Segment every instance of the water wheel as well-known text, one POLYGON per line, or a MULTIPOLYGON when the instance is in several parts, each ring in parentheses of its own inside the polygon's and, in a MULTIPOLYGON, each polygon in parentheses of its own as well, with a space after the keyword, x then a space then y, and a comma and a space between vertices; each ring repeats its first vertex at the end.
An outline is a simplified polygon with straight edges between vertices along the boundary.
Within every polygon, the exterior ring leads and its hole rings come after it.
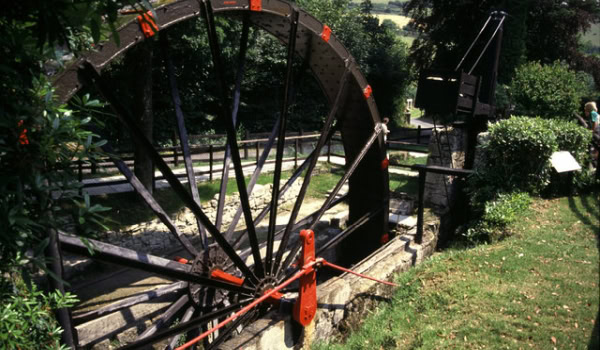
MULTIPOLYGON (((349 204, 349 224, 347 228, 324 244, 316 254, 341 243, 349 255, 364 256, 378 245, 387 228, 388 194, 387 162, 381 124, 370 88, 350 54, 326 26, 293 4, 282 0, 249 1, 183 0, 169 3, 155 9, 156 18, 141 17, 141 21, 135 19, 119 29, 120 45, 110 42, 100 45, 96 51, 70 64, 54 83, 60 99, 66 102, 83 87, 95 89, 110 105, 125 127, 150 156, 181 201, 195 215, 197 222, 197 240, 191 240, 181 233, 155 199, 141 184, 121 159, 113 159, 114 163, 157 216, 168 227, 189 258, 183 262, 94 240, 89 241, 95 252, 91 255, 85 244, 78 239, 63 233, 57 234, 61 251, 88 256, 98 261, 140 270, 169 278, 173 283, 159 289, 125 298, 115 303, 86 313, 85 319, 96 318, 151 299, 170 294, 174 300, 167 310, 125 348, 141 348, 168 339, 166 348, 173 348, 187 333, 208 328, 216 321, 249 304, 267 290, 280 283, 294 271, 293 263, 300 247, 291 237, 297 234, 299 228, 313 228, 326 210, 341 200, 349 204), (172 25, 201 16, 206 26, 213 61, 205 65, 213 70, 218 80, 220 113, 219 117, 227 131, 227 153, 222 180, 227 178, 231 162, 240 197, 240 206, 233 224, 223 227, 218 211, 216 220, 211 220, 202 209, 195 186, 186 187, 175 175, 153 146, 138 129, 123 101, 113 92, 102 71, 129 49, 152 35, 161 36, 161 44, 168 48, 167 36, 172 25), (216 33, 215 20, 217 16, 241 23, 238 73, 243 71, 249 28, 259 29, 276 37, 287 50, 287 73, 281 77, 284 97, 270 137, 249 183, 245 183, 234 121, 239 108, 240 78, 234 86, 232 99, 222 61, 220 44, 216 33), (316 80, 329 106, 329 113, 322 127, 321 134, 313 152, 284 185, 281 178, 287 117, 293 81, 293 59, 302 59, 308 71, 316 80), (334 131, 341 133, 346 160, 343 177, 318 211, 304 218, 297 218, 319 156, 334 131), (250 209, 249 196, 268 153, 275 144, 277 149, 271 203, 255 218, 250 209), (304 179, 285 228, 277 233, 275 228, 279 199, 293 181, 304 175, 304 179), (256 224, 268 215, 269 223, 267 236, 260 240, 256 233, 256 224), (250 259, 242 259, 239 248, 241 240, 248 242, 250 259), (349 184, 348 195, 341 199, 334 197, 347 179, 349 184), (240 220, 244 229, 235 231, 240 220)), ((187 135, 172 64, 166 63, 176 112, 189 183, 196 184, 189 154, 187 135)), ((239 318, 212 336, 206 345, 215 348, 260 313, 268 311, 270 306, 263 306, 239 318)), ((90 346, 77 341, 77 332, 66 331, 65 341, 77 347, 90 346)), ((69 321, 62 321, 64 329, 73 329, 69 321)), ((219 207, 226 196, 222 188, 219 207)), ((108 144, 103 147, 110 153, 111 148, 108 144)))

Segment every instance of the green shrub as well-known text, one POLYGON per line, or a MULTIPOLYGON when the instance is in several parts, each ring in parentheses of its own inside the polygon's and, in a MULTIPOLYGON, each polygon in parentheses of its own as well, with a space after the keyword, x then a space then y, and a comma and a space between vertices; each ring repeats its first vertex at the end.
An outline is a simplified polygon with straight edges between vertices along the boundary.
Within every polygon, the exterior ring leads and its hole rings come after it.
POLYGON ((477 148, 483 160, 476 165, 475 173, 469 181, 469 187, 473 189, 476 202, 482 205, 489 200, 495 199, 495 193, 520 191, 535 194, 540 193, 550 181, 550 169, 548 161, 552 153, 558 149, 557 141, 547 126, 547 121, 540 118, 515 117, 493 124, 489 129, 489 140, 477 148))
POLYGON ((531 197, 526 193, 522 192, 506 193, 502 193, 497 195, 496 199, 485 203, 482 217, 470 226, 463 235, 470 243, 475 243, 485 241, 487 242, 499 239, 509 234, 507 230, 508 225, 516 221, 527 209, 531 202, 531 197))
POLYGON ((0 291, 0 349, 68 349, 67 345, 60 345, 60 337, 63 331, 58 324, 53 315, 53 310, 66 307, 71 307, 77 300, 74 296, 68 293, 62 294, 57 291, 45 294, 38 290, 34 285, 28 287, 22 282, 14 284, 4 283, 4 290, 0 291))
POLYGON ((469 180, 472 204, 481 211, 487 201, 495 199, 497 193, 526 192, 534 195, 538 195, 549 189, 552 182, 554 190, 561 189, 568 185, 566 177, 562 177, 553 172, 549 160, 552 154, 557 151, 569 151, 582 166, 583 171, 575 173, 575 190, 590 183, 592 178, 586 170, 586 165, 589 160, 587 152, 587 146, 591 139, 591 132, 573 122, 526 117, 515 117, 490 125, 488 140, 477 148, 481 160, 476 164, 475 173, 469 180))
POLYGON ((588 169, 590 158, 588 150, 588 146, 591 141, 592 135, 590 131, 580 126, 574 122, 570 122, 559 120, 547 120, 548 128, 555 137, 557 144, 557 150, 570 152, 576 160, 581 165, 582 170, 574 173, 572 178, 552 172, 551 181, 551 186, 545 190, 550 194, 557 193, 564 193, 571 190, 571 180, 574 186, 573 189, 578 190, 584 189, 593 184, 595 176, 593 172, 588 169))
POLYGON ((528 115, 538 115, 546 118, 571 119, 573 112, 577 112, 582 97, 587 94, 588 89, 587 84, 577 73, 570 70, 566 64, 558 61, 545 66, 538 62, 529 62, 517 68, 515 75, 510 85, 510 91, 518 113, 528 115))

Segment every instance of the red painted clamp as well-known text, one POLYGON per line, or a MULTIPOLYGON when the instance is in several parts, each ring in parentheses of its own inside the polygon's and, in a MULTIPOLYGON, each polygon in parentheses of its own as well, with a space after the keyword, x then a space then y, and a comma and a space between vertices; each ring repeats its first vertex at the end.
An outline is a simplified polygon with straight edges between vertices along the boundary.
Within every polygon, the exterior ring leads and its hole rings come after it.
POLYGON ((316 272, 312 263, 315 261, 315 241, 314 232, 311 230, 302 230, 300 236, 302 243, 302 262, 304 273, 300 280, 299 295, 294 306, 293 313, 293 318, 299 323, 304 326, 307 326, 313 319, 316 314, 317 305, 316 272))
POLYGON ((159 30, 158 26, 153 16, 151 11, 142 14, 137 17, 138 22, 145 37, 148 38, 154 36, 159 30))

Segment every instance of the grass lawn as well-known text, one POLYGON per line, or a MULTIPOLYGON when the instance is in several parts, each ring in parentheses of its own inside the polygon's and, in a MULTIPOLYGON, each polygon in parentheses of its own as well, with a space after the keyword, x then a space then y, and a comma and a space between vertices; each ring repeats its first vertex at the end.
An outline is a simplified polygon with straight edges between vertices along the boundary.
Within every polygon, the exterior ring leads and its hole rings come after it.
POLYGON ((599 344, 599 209, 598 192, 584 196, 549 200, 535 200, 531 208, 518 223, 511 227, 513 236, 494 244, 468 248, 453 248, 437 254, 423 264, 397 277, 397 281, 402 287, 397 289, 391 299, 382 303, 341 343, 319 344, 316 349, 586 349, 598 349, 599 344))

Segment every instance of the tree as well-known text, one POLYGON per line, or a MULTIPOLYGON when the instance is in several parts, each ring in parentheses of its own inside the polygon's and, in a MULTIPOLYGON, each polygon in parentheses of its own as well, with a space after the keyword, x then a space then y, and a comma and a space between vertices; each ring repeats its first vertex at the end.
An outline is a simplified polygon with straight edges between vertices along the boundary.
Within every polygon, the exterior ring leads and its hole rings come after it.
MULTIPOLYGON (((502 55, 500 61, 500 70, 499 81, 507 83, 511 80, 514 69, 526 60, 550 63, 556 60, 565 60, 577 69, 590 69, 589 57, 579 53, 578 34, 589 29, 591 24, 600 21, 600 4, 596 1, 574 0, 569 1, 553 0, 495 0, 483 1, 467 0, 459 2, 448 0, 411 0, 406 4, 405 13, 413 17, 414 25, 420 34, 411 49, 411 56, 419 69, 435 66, 440 67, 451 68, 456 65, 482 26, 489 13, 494 10, 504 10, 510 15, 506 20, 502 55)), ((596 81, 600 83, 600 74, 594 74, 596 81)))
POLYGON ((101 223, 97 214, 106 209, 90 203, 89 197, 77 196, 76 177, 71 168, 73 161, 97 157, 96 149, 104 142, 87 129, 100 103, 85 96, 75 99, 73 106, 62 105, 54 99, 51 85, 46 73, 61 66, 63 58, 71 54, 77 55, 81 49, 91 49, 89 44, 115 32, 115 24, 119 9, 136 3, 128 0, 75 2, 58 0, 41 1, 23 0, 7 6, 0 14, 0 33, 3 43, 0 65, 3 75, 0 98, 0 225, 2 229, 0 236, 0 305, 4 327, 11 328, 11 335, 4 332, 0 348, 59 348, 60 330, 50 316, 51 308, 64 307, 73 304, 72 296, 58 292, 38 292, 26 272, 31 269, 47 271, 44 250, 48 247, 53 230, 70 225, 74 234, 87 235, 94 229, 90 224, 101 223))
POLYGON ((368 0, 362 2, 359 8, 349 8, 349 0, 331 0, 327 1, 307 0, 297 0, 300 6, 323 22, 331 26, 333 31, 355 58, 373 89, 373 94, 382 117, 389 117, 393 120, 401 115, 404 106, 405 94, 409 84, 414 79, 408 59, 408 49, 404 43, 399 40, 394 32, 396 25, 390 21, 385 21, 380 24, 378 19, 371 15, 372 3, 368 0))
POLYGON ((557 61, 551 64, 543 65, 539 62, 531 62, 518 67, 510 86, 510 91, 516 105, 517 113, 524 115, 567 120, 572 120, 573 113, 579 109, 581 99, 587 91, 584 80, 579 77, 575 72, 570 70, 566 64, 557 61))

